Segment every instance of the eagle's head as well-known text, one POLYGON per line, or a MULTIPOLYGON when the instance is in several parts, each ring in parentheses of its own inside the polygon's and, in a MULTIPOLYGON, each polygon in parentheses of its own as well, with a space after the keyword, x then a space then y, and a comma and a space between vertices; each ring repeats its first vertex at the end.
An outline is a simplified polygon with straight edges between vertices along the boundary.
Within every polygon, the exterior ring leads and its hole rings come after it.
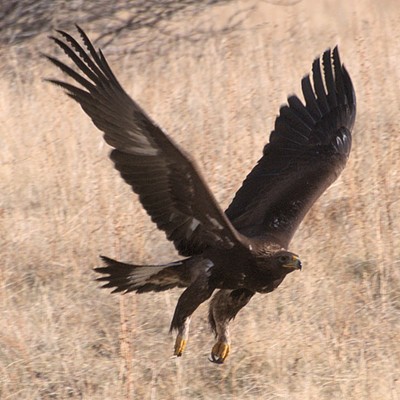
POLYGON ((293 253, 286 251, 278 251, 273 257, 273 262, 275 267, 277 267, 283 271, 287 273, 291 272, 295 270, 301 270, 302 268, 302 264, 300 259, 299 256, 293 253))
POLYGON ((267 257, 262 260, 258 259, 258 273, 254 276, 256 280, 254 282, 256 287, 255 291, 262 293, 267 293, 276 289, 284 279, 286 275, 296 270, 301 270, 302 266, 299 256, 285 250, 281 250, 267 257))

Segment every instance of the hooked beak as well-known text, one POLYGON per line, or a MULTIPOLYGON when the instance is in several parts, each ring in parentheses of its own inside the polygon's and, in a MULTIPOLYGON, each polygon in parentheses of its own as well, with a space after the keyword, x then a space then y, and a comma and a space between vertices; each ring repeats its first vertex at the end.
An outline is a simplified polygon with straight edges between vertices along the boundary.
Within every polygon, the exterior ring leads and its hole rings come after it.
POLYGON ((293 255, 292 258, 291 262, 287 264, 287 267, 292 268, 295 270, 302 270, 302 264, 300 258, 297 256, 293 255))

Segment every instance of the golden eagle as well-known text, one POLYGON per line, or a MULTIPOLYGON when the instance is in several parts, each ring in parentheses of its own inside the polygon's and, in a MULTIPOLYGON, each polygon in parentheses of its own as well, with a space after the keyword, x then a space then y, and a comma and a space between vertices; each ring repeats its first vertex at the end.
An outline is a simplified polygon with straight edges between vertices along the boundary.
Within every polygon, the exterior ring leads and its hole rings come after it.
POLYGON ((352 142, 351 134, 356 114, 356 98, 351 80, 340 60, 338 48, 326 51, 312 65, 312 83, 309 74, 301 80, 305 104, 295 95, 289 97, 287 105, 282 106, 269 139, 257 164, 246 178, 224 214, 199 171, 193 159, 185 152, 131 99, 118 82, 101 50, 96 51, 84 31, 77 25, 84 47, 67 32, 57 31, 62 39, 51 37, 73 62, 79 73, 54 57, 45 56, 80 86, 54 79, 47 80, 62 87, 70 97, 77 101, 99 129, 104 132, 104 139, 113 148, 110 157, 123 179, 130 185, 154 223, 163 231, 184 259, 164 265, 144 265, 126 264, 102 256, 105 266, 94 270, 105 275, 97 279, 106 282, 103 287, 112 287, 114 292, 138 292, 161 291, 177 287, 186 288, 179 298, 171 324, 171 330, 177 330, 174 355, 181 356, 188 339, 189 324, 192 313, 218 289, 210 302, 209 321, 217 339, 211 353, 211 360, 222 364, 230 351, 229 323, 248 302, 255 293, 268 293, 278 287, 288 273, 302 268, 299 257, 287 250, 295 231, 314 202, 337 178, 347 162, 352 142))

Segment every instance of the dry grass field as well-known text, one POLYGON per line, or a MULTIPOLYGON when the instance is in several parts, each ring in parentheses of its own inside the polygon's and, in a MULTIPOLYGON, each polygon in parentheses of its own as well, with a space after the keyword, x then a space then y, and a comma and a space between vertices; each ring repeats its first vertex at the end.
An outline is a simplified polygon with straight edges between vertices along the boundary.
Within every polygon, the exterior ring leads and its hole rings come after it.
MULTIPOLYGON (((99 254, 140 263, 174 260, 177 254, 161 233, 156 230, 134 196, 113 169, 102 137, 79 107, 56 88, 44 83, 41 77, 60 77, 60 73, 41 59, 23 60, 15 48, 2 53, 2 65, 9 65, 0 80, 0 398, 13 400, 50 399, 286 399, 293 400, 316 399, 400 399, 400 8, 397 0, 322 1, 304 0, 292 6, 279 6, 265 2, 236 1, 197 17, 218 21, 226 11, 255 6, 240 31, 200 43, 178 42, 172 51, 161 57, 110 54, 109 60, 127 91, 196 159, 220 203, 225 207, 260 155, 279 109, 289 93, 300 92, 300 78, 310 70, 312 59, 337 42, 356 89, 358 108, 351 159, 341 177, 314 206, 294 238, 290 248, 302 256, 304 271, 291 274, 275 293, 256 296, 233 323, 232 354, 223 366, 212 365, 207 359, 214 340, 206 322, 207 305, 195 312, 187 353, 180 359, 171 358, 174 339, 167 331, 180 290, 156 294, 118 296, 98 288, 92 268, 99 264, 99 254)), ((56 53, 45 36, 39 37, 34 44, 47 52, 56 53)), ((193 21, 178 22, 176 29, 184 32, 193 21)))

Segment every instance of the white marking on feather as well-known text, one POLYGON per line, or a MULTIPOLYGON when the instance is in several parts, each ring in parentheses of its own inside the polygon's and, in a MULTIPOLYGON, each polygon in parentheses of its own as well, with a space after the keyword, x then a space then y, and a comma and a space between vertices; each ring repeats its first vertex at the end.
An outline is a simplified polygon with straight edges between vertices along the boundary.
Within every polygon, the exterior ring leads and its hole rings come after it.
POLYGON ((211 268, 212 266, 213 268, 214 264, 210 259, 207 259, 206 262, 207 267, 211 268))
POLYGON ((139 145, 149 147, 153 147, 149 139, 141 132, 137 130, 133 130, 128 132, 129 136, 134 139, 137 143, 139 145))
POLYGON ((155 156, 159 154, 159 150, 151 147, 144 147, 134 146, 124 147, 124 152, 125 152, 136 155, 153 156, 155 156))
POLYGON ((162 266, 141 266, 137 268, 135 268, 131 274, 131 279, 134 283, 136 285, 142 285, 146 283, 148 283, 149 280, 152 276, 157 274, 164 269, 168 267, 164 265, 162 266))
POLYGON ((180 327, 179 332, 179 333, 184 340, 188 340, 189 334, 189 330, 191 318, 189 317, 187 317, 184 322, 183 324, 184 325, 180 327))
POLYGON ((209 259, 206 259, 205 261, 206 267, 205 271, 207 274, 210 270, 210 269, 214 267, 214 263, 209 259))
POLYGON ((132 146, 124 148, 124 151, 128 153, 137 155, 138 156, 155 156, 160 153, 158 150, 159 149, 154 149, 151 147, 145 147, 147 148, 141 147, 132 146))
POLYGON ((217 221, 218 220, 214 218, 207 214, 208 221, 209 220, 212 224, 213 226, 220 230, 224 229, 223 228, 223 226, 217 221))
POLYGON ((191 225, 190 223, 189 229, 192 234, 200 224, 200 221, 195 218, 192 218, 191 225))
POLYGON ((141 155, 154 156, 159 154, 159 149, 153 146, 149 139, 139 131, 129 131, 128 133, 131 139, 133 140, 134 144, 125 148, 124 147, 124 151, 132 154, 141 155))
POLYGON ((225 237, 225 242, 231 247, 233 247, 234 244, 229 238, 225 237))
POLYGON ((175 266, 182 265, 182 262, 180 261, 175 261, 177 262, 173 262, 163 265, 163 267, 170 267, 175 266))
POLYGON ((157 266, 140 266, 134 269, 130 277, 134 284, 139 286, 150 282, 152 277, 156 275, 163 270, 169 267, 179 266, 183 263, 179 261, 176 262, 172 262, 168 264, 157 266))
POLYGON ((254 250, 253 249, 252 245, 250 243, 249 246, 248 246, 250 251, 254 250))

